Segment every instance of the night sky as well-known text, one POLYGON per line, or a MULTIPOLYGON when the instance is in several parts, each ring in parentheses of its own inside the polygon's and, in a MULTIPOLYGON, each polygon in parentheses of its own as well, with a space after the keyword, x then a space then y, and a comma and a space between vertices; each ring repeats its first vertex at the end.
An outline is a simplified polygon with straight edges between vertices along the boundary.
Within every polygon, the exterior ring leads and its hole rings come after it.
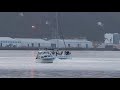
MULTIPOLYGON (((74 38, 87 37, 88 40, 98 40, 103 41, 104 36, 103 38, 104 33, 120 33, 120 12, 60 12, 58 13, 59 29, 59 33, 60 35, 62 31, 64 37, 67 38, 74 38), (101 26, 96 23, 100 22, 104 25, 102 26, 101 26)), ((55 17, 56 13, 54 12, 22 12, 24 13, 16 12, 0 12, 0 37, 12 37, 37 38, 54 38, 56 33, 55 34, 56 26, 56 19, 55 17)))

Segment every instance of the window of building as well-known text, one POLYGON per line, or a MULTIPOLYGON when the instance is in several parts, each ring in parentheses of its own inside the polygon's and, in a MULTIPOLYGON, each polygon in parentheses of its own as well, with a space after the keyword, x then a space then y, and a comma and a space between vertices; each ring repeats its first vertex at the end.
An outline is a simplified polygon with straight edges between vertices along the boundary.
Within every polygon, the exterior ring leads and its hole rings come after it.
POLYGON ((32 47, 34 47, 34 43, 32 43, 32 47))
POLYGON ((56 44, 51 44, 51 48, 56 48, 56 44))
POLYGON ((80 44, 77 45, 79 49, 80 45, 80 44))
POLYGON ((88 44, 86 44, 86 48, 88 48, 88 44))
POLYGON ((38 47, 40 47, 40 43, 38 43, 38 47))
POLYGON ((2 48, 2 42, 0 45, 2 48))
POLYGON ((70 47, 70 44, 68 44, 68 47, 70 47))

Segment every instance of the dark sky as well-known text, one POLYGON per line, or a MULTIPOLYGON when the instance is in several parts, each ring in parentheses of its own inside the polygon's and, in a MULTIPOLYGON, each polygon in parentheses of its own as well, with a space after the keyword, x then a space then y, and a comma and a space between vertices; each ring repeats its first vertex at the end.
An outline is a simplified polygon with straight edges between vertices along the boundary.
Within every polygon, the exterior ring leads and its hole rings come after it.
MULTIPOLYGON (((103 37, 104 33, 108 32, 111 33, 116 32, 120 33, 120 12, 59 12, 59 28, 62 30, 64 37, 68 38, 72 38, 87 37, 88 40, 103 40, 103 37), (97 25, 97 22, 102 22, 104 27, 101 27, 97 25)), ((55 12, 25 12, 24 11, 23 16, 18 12, 0 12, 0 36, 17 37, 23 37, 42 38, 46 38, 44 37, 50 38, 54 37, 56 26, 55 12), (45 23, 48 21, 49 25, 45 23), (32 26, 35 26, 35 28, 32 28, 32 26)))

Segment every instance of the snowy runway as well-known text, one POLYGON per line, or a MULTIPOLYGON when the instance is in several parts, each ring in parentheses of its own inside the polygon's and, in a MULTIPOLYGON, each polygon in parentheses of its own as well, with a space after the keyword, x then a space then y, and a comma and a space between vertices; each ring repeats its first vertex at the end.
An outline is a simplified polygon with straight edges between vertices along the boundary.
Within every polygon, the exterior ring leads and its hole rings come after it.
POLYGON ((24 69, 29 69, 33 68, 39 70, 120 70, 120 59, 118 58, 117 58, 113 60, 109 58, 76 58, 72 57, 74 58, 70 60, 54 60, 54 62, 52 63, 36 63, 35 61, 35 57, 0 57, 0 69, 22 69, 26 70, 24 69))
MULTIPOLYGON (((101 77, 120 77, 120 57, 118 56, 119 57, 114 58, 106 57, 108 56, 108 52, 107 52, 107 56, 106 55, 104 59, 104 57, 99 57, 99 55, 94 57, 93 58, 92 54, 90 56, 92 57, 88 57, 84 56, 79 57, 73 56, 73 58, 69 60, 56 60, 52 63, 46 64, 48 63, 36 63, 35 61, 36 51, 6 51, 6 53, 8 54, 4 55, 1 50, 0 53, 2 53, 0 56, 0 78, 6 77, 8 78, 12 77, 14 78, 18 77, 22 78, 26 77, 27 78, 38 78, 43 77, 47 78, 52 77, 54 78, 59 77, 69 77, 67 78, 74 77, 78 77, 82 78, 89 77, 89 78, 94 77, 100 78, 101 77)), ((93 53, 94 52, 86 52, 86 54, 88 56, 87 54, 91 53, 93 53)), ((85 54, 85 52, 83 52, 81 51, 82 54, 85 54)), ((102 53, 105 55, 106 52, 102 53)), ((99 53, 101 52, 97 52, 95 53, 99 53)), ((110 54, 111 54, 111 52, 109 52, 110 54)), ((113 53, 112 51, 112 55, 113 53)), ((117 54, 119 55, 119 53, 117 54)))

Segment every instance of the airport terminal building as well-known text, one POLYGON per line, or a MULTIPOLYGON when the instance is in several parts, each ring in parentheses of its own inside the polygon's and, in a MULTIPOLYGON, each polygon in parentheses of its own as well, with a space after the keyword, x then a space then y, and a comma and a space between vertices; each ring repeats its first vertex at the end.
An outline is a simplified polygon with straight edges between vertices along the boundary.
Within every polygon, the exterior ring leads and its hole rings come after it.
POLYGON ((4 47, 9 48, 66 48, 64 47, 69 48, 93 48, 92 42, 85 39, 81 40, 83 39, 65 39, 64 41, 61 39, 52 39, 48 40, 40 39, 26 38, 18 38, 4 37, 0 37, 0 45, 1 49, 2 47, 6 48, 4 47))

